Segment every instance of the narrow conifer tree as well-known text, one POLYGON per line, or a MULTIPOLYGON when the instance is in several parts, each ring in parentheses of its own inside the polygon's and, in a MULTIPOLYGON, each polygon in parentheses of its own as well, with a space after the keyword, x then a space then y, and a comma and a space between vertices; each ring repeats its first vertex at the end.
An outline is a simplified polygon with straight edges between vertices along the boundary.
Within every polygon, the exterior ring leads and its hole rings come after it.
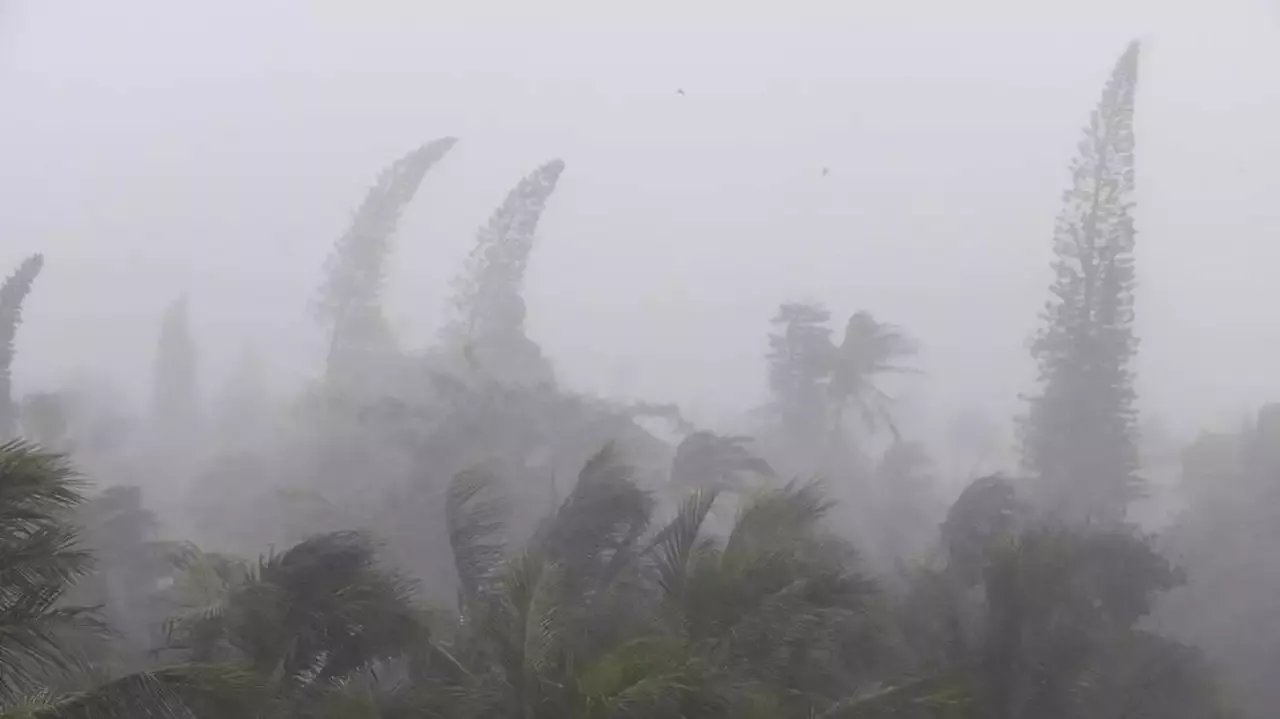
POLYGON ((187 299, 183 296, 169 306, 161 323, 153 372, 152 400, 153 418, 157 426, 167 432, 179 432, 192 429, 199 416, 199 403, 196 349, 190 331, 187 299))
POLYGON ((350 227, 337 241, 325 267, 326 274, 316 305, 317 314, 331 334, 327 363, 327 377, 332 381, 344 381, 373 354, 393 348, 394 341, 383 312, 382 300, 390 242, 403 209, 413 198, 426 174, 456 143, 456 138, 446 137, 430 142, 407 154, 382 171, 354 216, 350 227))
POLYGON ((17 411, 12 397, 11 376, 11 367, 14 356, 16 331, 21 322, 22 305, 43 265, 43 255, 35 254, 25 259, 0 287, 0 440, 9 440, 17 433, 17 411))
POLYGON ((523 281, 539 220, 565 166, 563 161, 556 159, 544 164, 520 181, 491 216, 487 224, 477 231, 476 244, 467 261, 463 273, 454 283, 454 319, 444 330, 446 342, 466 353, 468 361, 477 364, 487 373, 500 379, 520 381, 549 379, 550 371, 538 348, 525 334, 526 307, 521 294, 523 281))
POLYGON ((1131 361, 1138 347, 1134 331, 1134 226, 1131 214, 1135 181, 1133 115, 1138 72, 1139 45, 1133 42, 1116 64, 1071 165, 1072 182, 1054 230, 1051 295, 1042 314, 1043 326, 1033 341, 1032 354, 1038 365, 1039 392, 1032 397, 1021 430, 1023 461, 1038 479, 1039 500, 1061 521, 1107 525, 1123 521, 1128 504, 1142 492, 1136 447, 1136 414, 1131 361))
POLYGON ((773 397, 772 406, 784 430, 793 440, 803 438, 814 441, 824 437, 828 430, 827 424, 831 357, 834 351, 831 339, 831 330, 826 326, 830 318, 830 312, 818 304, 800 303, 783 303, 771 322, 777 330, 769 335, 769 351, 767 355, 769 388, 773 397))

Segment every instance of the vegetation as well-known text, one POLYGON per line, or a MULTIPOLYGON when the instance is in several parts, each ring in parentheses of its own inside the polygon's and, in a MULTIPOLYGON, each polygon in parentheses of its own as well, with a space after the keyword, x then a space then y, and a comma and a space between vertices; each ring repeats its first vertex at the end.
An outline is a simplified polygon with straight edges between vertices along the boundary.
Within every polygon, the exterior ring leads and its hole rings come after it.
POLYGON ((0 326, 7 327, 1 431, 26 437, 0 445, 0 718, 365 719, 731 719, 1226 719, 1237 705, 1264 717, 1277 699, 1259 668, 1274 666, 1274 483, 1279 437, 1273 410, 1237 436, 1203 438, 1185 456, 1188 512, 1162 536, 1124 521, 1137 474, 1131 381, 1132 333, 1132 111, 1139 55, 1135 44, 1122 58, 1091 124, 1057 233, 1054 294, 1034 348, 1042 380, 1023 429, 1028 477, 980 476, 951 498, 940 488, 928 446, 897 424, 888 379, 909 372, 918 345, 905 331, 862 310, 851 313, 837 345, 820 304, 786 302, 773 317, 767 358, 770 398, 750 436, 697 427, 669 405, 623 405, 566 391, 526 328, 522 284, 541 217, 566 165, 554 159, 521 180, 478 233, 440 346, 415 353, 393 338, 380 306, 391 235, 426 174, 454 145, 451 137, 426 144, 385 169, 334 249, 316 306, 330 336, 325 376, 281 398, 267 395, 249 357, 220 402, 207 409, 197 389, 199 361, 184 302, 167 313, 158 348, 152 422, 128 422, 118 404, 76 387, 10 400, 7 374, 22 302, 41 264, 35 255, 0 290, 0 326), (1206 612, 1221 581, 1243 588, 1226 614, 1206 612), (142 492, 135 479, 160 472, 165 483, 142 492))
POLYGON ((1119 59, 1079 148, 1080 155, 1072 164, 1072 185, 1055 229, 1052 295, 1043 312, 1044 324, 1031 349, 1039 367, 1041 392, 1032 398, 1023 431, 1025 464, 1039 480, 1041 501, 1066 520, 1114 524, 1123 520, 1129 502, 1142 492, 1137 473, 1135 392, 1129 362, 1138 348, 1134 333, 1134 225, 1130 214, 1135 181, 1133 116, 1138 74, 1139 46, 1135 41, 1119 59))
POLYGON ((0 286, 0 438, 11 438, 15 432, 17 421, 11 389, 11 369, 14 353, 15 336, 22 317, 22 305, 43 265, 43 255, 38 254, 28 257, 0 286))

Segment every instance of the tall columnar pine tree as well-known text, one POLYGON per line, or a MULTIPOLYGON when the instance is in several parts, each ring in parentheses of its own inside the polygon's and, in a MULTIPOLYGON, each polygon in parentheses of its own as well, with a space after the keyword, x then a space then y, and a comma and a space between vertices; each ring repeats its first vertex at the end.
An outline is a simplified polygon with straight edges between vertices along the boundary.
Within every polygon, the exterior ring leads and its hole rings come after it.
POLYGON ((444 330, 446 343, 460 350, 471 367, 502 381, 533 382, 550 380, 551 372, 539 348, 525 335, 526 310, 521 291, 539 220, 565 166, 563 161, 556 159, 545 163, 520 181, 477 233, 475 246, 468 259, 463 273, 455 282, 454 306, 455 318, 444 330))
POLYGON ((316 305, 317 314, 330 332, 330 344, 327 361, 327 376, 330 382, 346 383, 371 358, 394 347, 394 341, 382 310, 382 300, 390 242, 403 209, 413 198, 426 174, 456 143, 456 138, 446 137, 432 141, 403 156, 381 172, 356 213, 348 230, 337 240, 325 267, 325 275, 316 305))
POLYGON ((1072 186, 1064 195, 1065 206, 1055 226, 1050 296, 1042 315, 1044 325, 1033 341, 1032 354, 1038 364, 1040 392, 1032 398, 1021 431, 1024 464, 1038 477, 1039 500, 1061 521, 1108 525, 1123 520, 1128 503, 1142 493, 1135 439, 1136 414, 1132 372, 1128 366, 1138 347, 1134 332, 1134 226, 1131 213, 1134 184, 1134 103, 1138 72, 1139 46, 1135 41, 1119 59, 1096 107, 1072 167, 1072 186))
POLYGON ((815 440, 825 435, 830 359, 833 349, 830 329, 826 326, 831 314, 819 304, 789 303, 781 305, 771 322, 777 330, 769 335, 769 386, 774 399, 774 408, 785 431, 795 439, 815 440))
POLYGON ((11 439, 17 432, 17 410, 12 398, 11 377, 11 367, 14 355, 14 343, 17 329, 21 321, 22 305, 43 265, 42 255, 36 254, 25 259, 0 287, 0 439, 11 439))
POLYGON ((190 331, 187 299, 182 297, 169 306, 162 320, 153 370, 152 402, 153 416, 157 426, 168 431, 190 430, 199 418, 197 353, 190 331))

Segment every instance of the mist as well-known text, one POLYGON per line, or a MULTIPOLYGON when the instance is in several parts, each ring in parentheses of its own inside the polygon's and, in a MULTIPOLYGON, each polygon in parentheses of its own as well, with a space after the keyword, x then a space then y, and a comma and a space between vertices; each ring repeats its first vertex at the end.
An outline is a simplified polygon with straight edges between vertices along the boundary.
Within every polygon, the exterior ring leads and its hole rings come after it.
POLYGON ((580 14, 566 4, 509 12, 389 3, 358 11, 327 3, 307 11, 276 3, 197 9, 142 2, 127 14, 81 5, 12 4, 6 9, 3 75, 10 108, 4 119, 9 260, 39 248, 50 255, 49 292, 32 299, 17 376, 40 386, 79 368, 81 353, 136 394, 142 390, 158 306, 178 292, 190 292, 210 372, 217 377, 242 342, 268 343, 284 380, 314 368, 322 341, 302 316, 329 243, 367 181, 390 158, 428 136, 458 135, 457 161, 434 175, 399 230, 389 301, 397 332, 423 342, 440 322, 447 281, 508 178, 546 156, 561 156, 572 166, 528 277, 530 328, 574 387, 666 399, 718 420, 761 397, 761 320, 782 300, 806 293, 842 309, 868 307, 910 328, 926 342, 927 403, 1010 412, 1030 379, 1024 349, 1046 278, 1047 235, 1064 180, 1062 165, 1115 48, 1135 35, 1152 38, 1141 108, 1143 175, 1140 192, 1143 407, 1185 425, 1209 414, 1232 420, 1265 385, 1275 340, 1248 313, 1270 306, 1265 234, 1275 219, 1271 128, 1277 111, 1275 23, 1266 6, 1220 3, 1197 11, 1133 3, 1062 3, 1026 14, 979 3, 840 12, 675 12, 659 3, 643 11, 580 14), (1211 272, 1197 256, 1209 232, 1219 248, 1211 272), (83 295, 111 296, 85 306, 83 295))
MULTIPOLYGON (((1070 560, 1064 594, 1141 597, 1141 611, 1078 619, 1097 642, 1084 665, 1053 664, 1052 679, 1074 687, 1096 672, 1146 671, 1120 644, 1182 663, 1170 686, 1214 687, 1176 700, 1188 718, 1229 706, 1262 717, 1273 700, 1261 669, 1280 656, 1280 636, 1253 638, 1271 585, 1227 560, 1269 557, 1270 539, 1238 544, 1233 524, 1270 538, 1271 411, 1280 394, 1276 231, 1280 226, 1280 6, 1271 1, 1046 0, 1026 9, 993 0, 759 7, 725 3, 586 6, 568 2, 376 3, 0 3, 1 266, 42 258, 12 309, 12 406, 0 408, 7 451, 76 469, 86 480, 71 532, 100 558, 58 601, 100 606, 123 639, 73 644, 95 671, 0 683, 0 719, 32 689, 70 691, 163 666, 145 658, 162 646, 185 662, 258 670, 275 655, 192 650, 189 585, 206 570, 223 582, 218 606, 235 607, 292 552, 365 557, 409 588, 384 607, 453 606, 463 623, 478 616, 498 567, 467 562, 536 555, 570 576, 588 512, 618 512, 604 557, 637 556, 634 582, 673 569, 645 564, 687 512, 730 560, 736 532, 788 546, 790 583, 837 575, 873 583, 887 615, 876 641, 831 618, 863 598, 810 609, 874 659, 797 659, 797 679, 782 679, 772 656, 746 658, 746 675, 683 680, 743 713, 717 682, 749 681, 808 702, 740 716, 840 716, 850 698, 925 675, 959 682, 976 717, 1127 716, 1110 700, 1131 689, 1118 678, 1081 707, 1018 694, 1019 678, 971 677, 930 651, 943 616, 987 617, 965 630, 976 648, 1003 627, 994 577, 1070 560), (1132 313, 1093 308, 1123 330, 1106 381, 1095 374, 1104 330, 1063 330, 1063 349, 1052 343, 1064 219, 1089 192, 1070 164, 1115 137, 1091 131, 1132 42, 1141 48, 1123 165, 1119 233, 1132 244, 1132 313), (753 506, 813 509, 804 533, 747 522, 753 506), (502 549, 480 551, 458 537, 502 525, 502 549), (1092 562, 1126 567, 1149 584, 1120 587, 1092 562), (474 517, 475 503, 507 507, 501 522, 474 517), (859 558, 832 559, 828 539, 859 558), (1209 612, 1224 591, 1232 611, 1209 612)), ((339 647, 318 649, 293 686, 270 686, 296 716, 315 716, 301 694, 416 655, 398 644, 334 668, 339 647)), ((485 639, 431 625, 432 641, 477 663, 485 639)), ((506 716, 528 696, 501 705, 432 707, 430 716, 506 716)), ((657 615, 672 597, 643 590, 628 601, 657 615)), ((596 574, 562 579, 585 598, 605 586, 596 574)), ((684 695, 679 712, 627 716, 720 716, 684 695)), ((417 689, 454 682, 402 668, 417 689)), ((577 716, 545 696, 537 716, 577 716)), ((174 703, 205 713, 180 685, 174 703)), ((575 645, 579 662, 613 655, 575 645)), ((603 604, 574 605, 598 621, 603 604)))

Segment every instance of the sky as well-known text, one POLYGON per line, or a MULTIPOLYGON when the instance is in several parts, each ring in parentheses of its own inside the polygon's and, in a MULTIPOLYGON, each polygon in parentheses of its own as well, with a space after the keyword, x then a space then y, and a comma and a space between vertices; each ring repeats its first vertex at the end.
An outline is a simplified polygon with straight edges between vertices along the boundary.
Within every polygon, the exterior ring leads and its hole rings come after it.
POLYGON ((211 393, 246 346, 256 346, 281 384, 314 377, 323 357, 323 337, 308 313, 326 256, 381 167, 425 141, 451 134, 461 142, 428 176, 398 232, 387 300, 393 325, 411 348, 428 344, 446 317, 449 286, 479 227, 519 177, 555 156, 568 167, 545 213, 526 282, 531 333, 573 389, 678 403, 700 421, 723 424, 764 400, 767 321, 781 301, 824 301, 838 319, 864 308, 920 340, 919 374, 901 386, 903 410, 924 433, 969 407, 1005 420, 1035 379, 1027 345, 1047 293, 1051 232, 1074 149, 1111 66, 1131 38, 1144 42, 1138 106, 1138 369, 1142 410, 1184 433, 1236 422, 1248 408, 1280 396, 1280 284, 1273 281, 1280 257, 1280 6, 1267 0, 921 0, 826 2, 450 2, 225 0, 215 3, 0 0, 0 264, 43 251, 47 267, 28 302, 15 371, 19 391, 50 387, 82 372, 104 375, 138 398, 145 393, 160 315, 173 298, 188 295, 211 393))

